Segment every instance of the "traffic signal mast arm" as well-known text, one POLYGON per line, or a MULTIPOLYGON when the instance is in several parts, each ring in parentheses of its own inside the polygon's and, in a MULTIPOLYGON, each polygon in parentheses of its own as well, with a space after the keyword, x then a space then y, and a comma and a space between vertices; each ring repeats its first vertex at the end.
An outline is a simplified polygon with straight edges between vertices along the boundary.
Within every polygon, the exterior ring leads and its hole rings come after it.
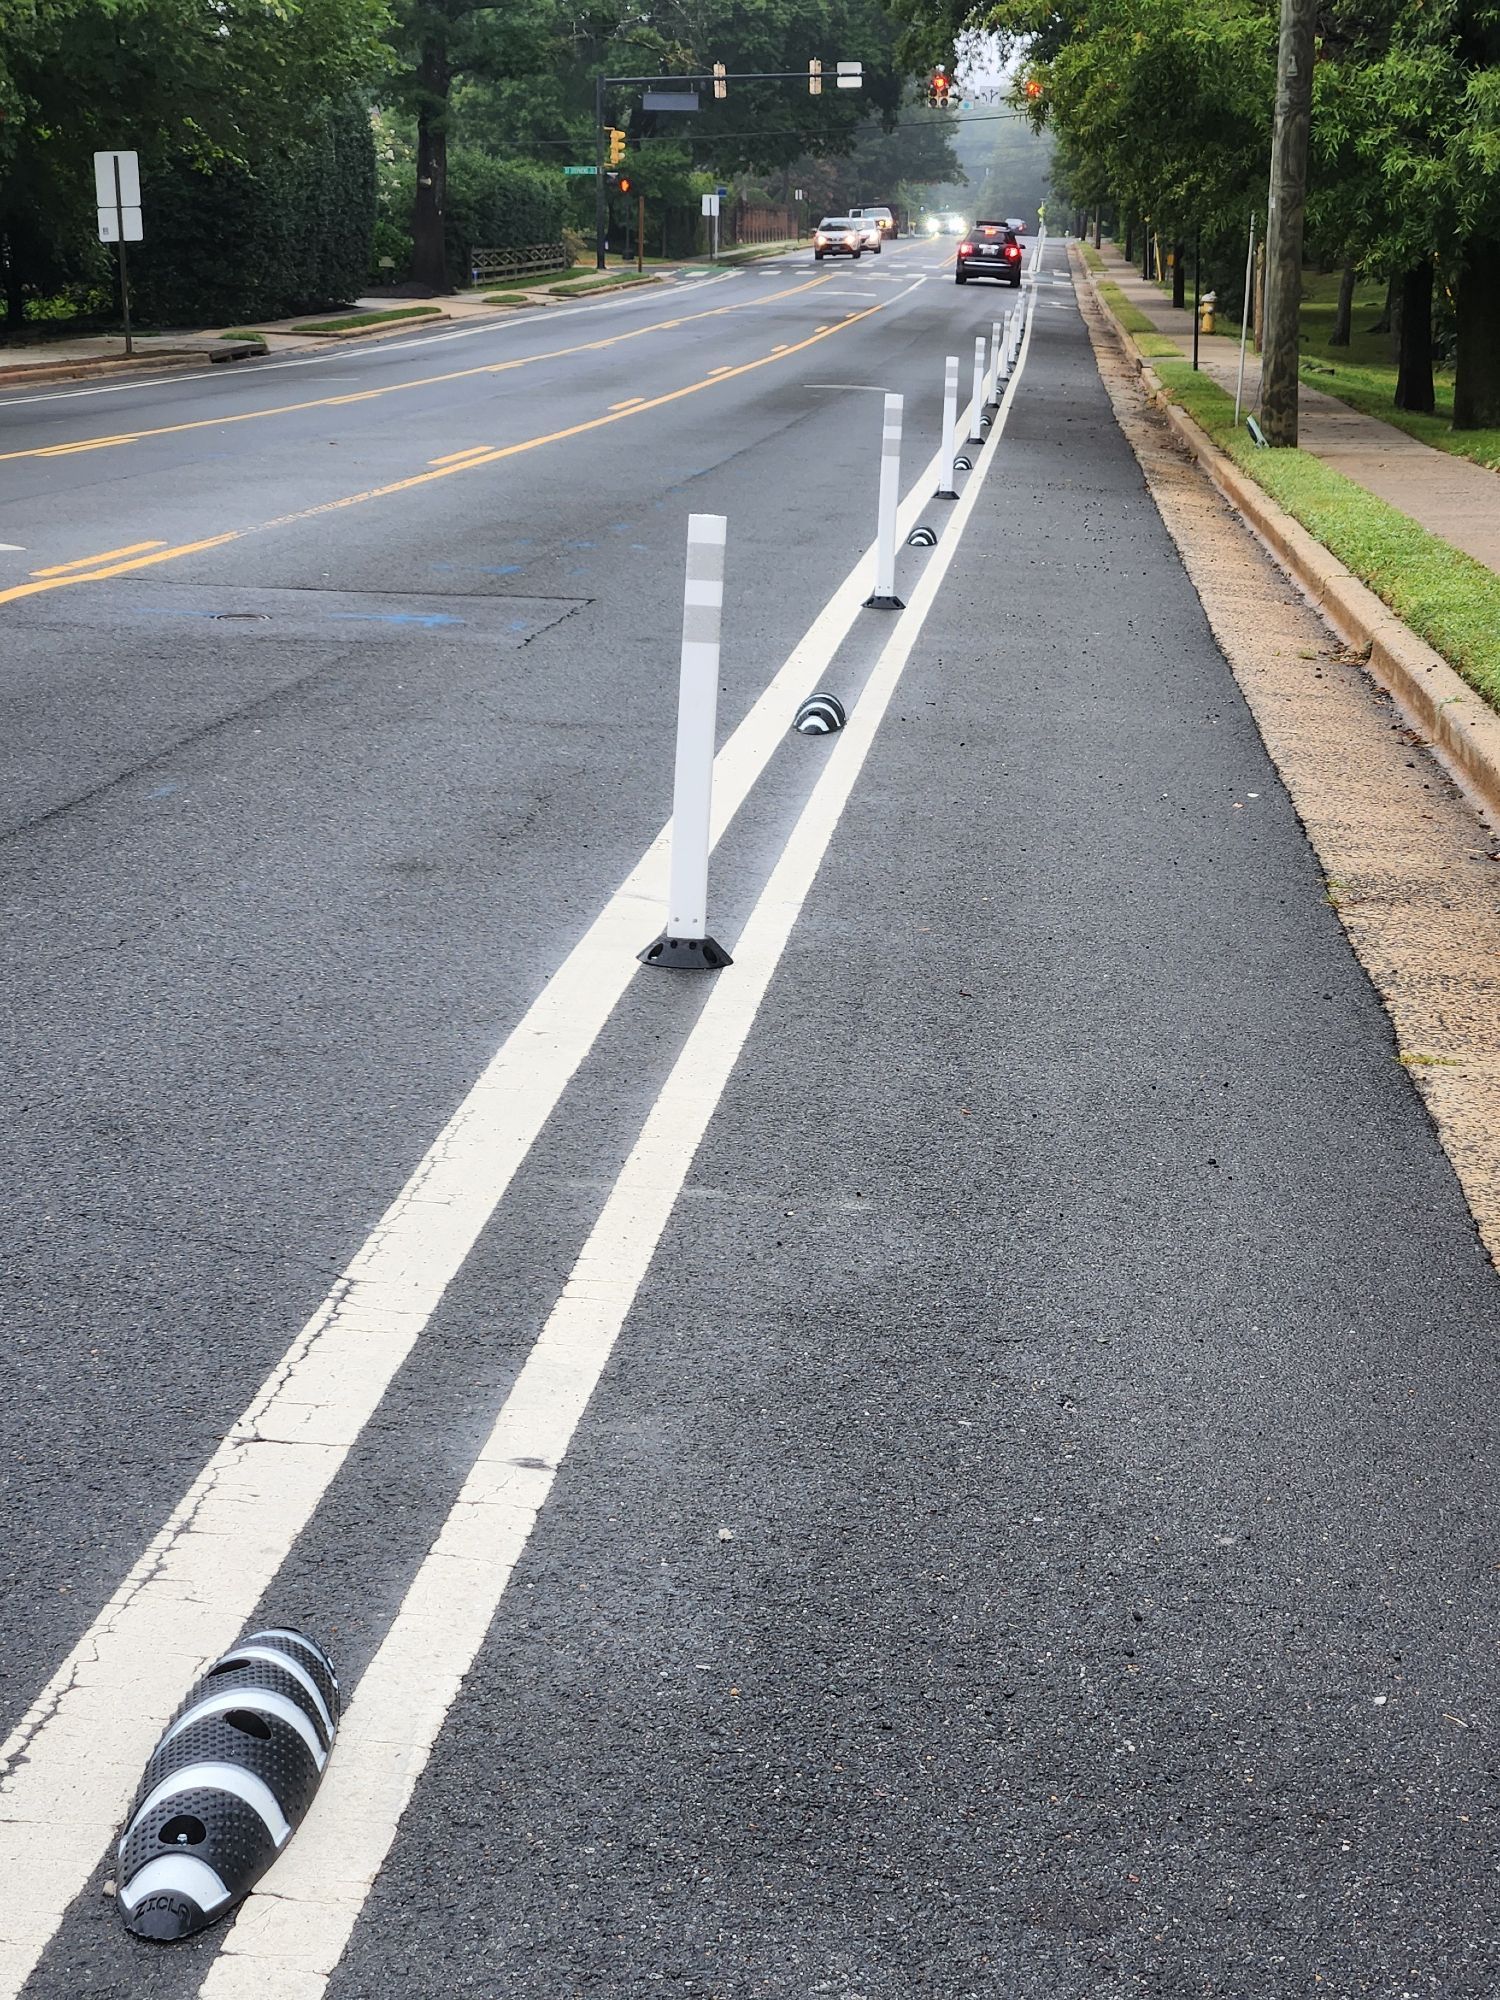
MULTIPOLYGON (((604 126, 606 87, 658 86, 665 84, 711 84, 716 100, 726 97, 728 82, 805 81, 811 95, 822 93, 823 63, 814 58, 806 70, 729 72, 721 62, 704 71, 643 75, 595 75, 595 185, 596 267, 602 271, 606 265, 607 197, 611 183, 606 164, 606 133, 609 139, 608 168, 617 166, 625 154, 625 134, 618 128, 604 126)), ((833 66, 833 78, 839 89, 860 89, 863 85, 862 62, 840 61, 833 66)))

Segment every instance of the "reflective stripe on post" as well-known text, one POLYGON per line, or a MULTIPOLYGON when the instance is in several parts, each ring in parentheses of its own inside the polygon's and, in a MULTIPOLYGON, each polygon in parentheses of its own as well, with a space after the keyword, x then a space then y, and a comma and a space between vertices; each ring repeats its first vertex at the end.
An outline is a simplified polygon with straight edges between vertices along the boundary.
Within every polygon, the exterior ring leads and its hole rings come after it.
POLYGON ((905 607, 895 591, 896 541, 904 399, 900 394, 887 393, 884 399, 877 532, 875 590, 865 602, 867 609, 898 610, 905 607))
POLYGON ((970 411, 969 442, 980 442, 983 434, 981 426, 984 397, 985 355, 985 341, 983 335, 975 337, 972 379, 972 397, 970 411))
POLYGON ((959 362, 957 356, 947 356, 945 362, 945 370, 940 483, 935 497, 950 499, 957 499, 954 462, 957 454, 957 411, 959 362))
POLYGON ((708 933, 706 914, 707 880, 727 521, 722 515, 692 514, 688 522, 667 923, 664 932, 638 956, 643 964, 672 969, 716 969, 733 962, 708 933))

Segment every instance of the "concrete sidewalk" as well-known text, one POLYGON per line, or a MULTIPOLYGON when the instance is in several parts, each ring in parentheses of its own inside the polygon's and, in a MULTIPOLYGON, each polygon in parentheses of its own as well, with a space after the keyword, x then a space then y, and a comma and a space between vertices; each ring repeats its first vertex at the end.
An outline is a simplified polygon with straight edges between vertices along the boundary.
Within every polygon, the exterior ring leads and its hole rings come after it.
MULTIPOLYGON (((1299 393, 1299 445, 1484 565, 1500 572, 1500 477, 1483 466, 1432 447, 1391 425, 1359 412, 1303 382, 1299 393)), ((1192 313, 1172 306, 1168 297, 1107 243, 1100 250, 1107 279, 1189 358, 1192 351, 1192 313)), ((1234 395, 1240 341, 1237 333, 1200 336, 1199 368, 1234 395)), ((1253 413, 1259 404, 1260 360, 1248 344, 1245 358, 1244 407, 1253 413)))

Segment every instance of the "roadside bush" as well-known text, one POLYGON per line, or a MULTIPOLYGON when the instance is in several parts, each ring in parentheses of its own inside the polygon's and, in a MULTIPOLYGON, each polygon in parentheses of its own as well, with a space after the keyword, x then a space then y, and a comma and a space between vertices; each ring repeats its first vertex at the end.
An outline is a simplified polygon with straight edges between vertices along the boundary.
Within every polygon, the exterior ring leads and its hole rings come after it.
POLYGON ((140 321, 162 325, 245 323, 347 305, 363 290, 370 267, 375 214, 374 150, 367 111, 359 101, 329 107, 310 138, 294 141, 246 165, 224 162, 205 168, 181 159, 148 178, 142 194, 150 224, 146 240, 131 251, 131 276, 140 321))

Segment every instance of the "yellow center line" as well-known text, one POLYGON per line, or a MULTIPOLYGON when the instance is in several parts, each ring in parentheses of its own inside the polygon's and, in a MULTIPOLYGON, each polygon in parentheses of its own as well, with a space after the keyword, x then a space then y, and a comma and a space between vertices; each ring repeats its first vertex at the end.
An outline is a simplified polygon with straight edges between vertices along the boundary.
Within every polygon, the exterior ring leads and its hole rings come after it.
POLYGON ((428 463, 433 466, 440 466, 455 463, 492 448, 486 445, 481 444, 468 447, 462 450, 431 459, 428 463))
POLYGON ((40 447, 29 453, 6 454, 6 456, 25 456, 50 457, 66 455, 127 444, 138 441, 139 433, 115 435, 69 443, 40 447))
POLYGON ((608 349, 616 345, 701 319, 768 305, 829 281, 821 276, 768 295, 760 295, 675 319, 626 330, 608 338, 410 380, 343 395, 316 398, 244 412, 229 413, 73 443, 34 447, 0 454, 0 462, 30 458, 45 458, 200 430, 364 402, 402 392, 525 368, 538 363, 608 349))
POLYGON ((98 554, 75 559, 70 562, 31 571, 32 577, 45 578, 63 575, 70 571, 165 546, 160 540, 140 542, 98 554))
POLYGON ((610 410, 614 412, 621 412, 635 407, 644 401, 644 397, 633 397, 609 406, 610 410))
POLYGON ((617 411, 476 455, 373 488, 199 541, 165 548, 97 569, 30 582, 0 592, 0 605, 79 583, 105 580, 362 504, 412 490, 446 478, 580 436, 670 404, 768 366, 830 338, 895 303, 895 299, 880 302, 851 315, 832 327, 710 378, 704 378, 617 411))

